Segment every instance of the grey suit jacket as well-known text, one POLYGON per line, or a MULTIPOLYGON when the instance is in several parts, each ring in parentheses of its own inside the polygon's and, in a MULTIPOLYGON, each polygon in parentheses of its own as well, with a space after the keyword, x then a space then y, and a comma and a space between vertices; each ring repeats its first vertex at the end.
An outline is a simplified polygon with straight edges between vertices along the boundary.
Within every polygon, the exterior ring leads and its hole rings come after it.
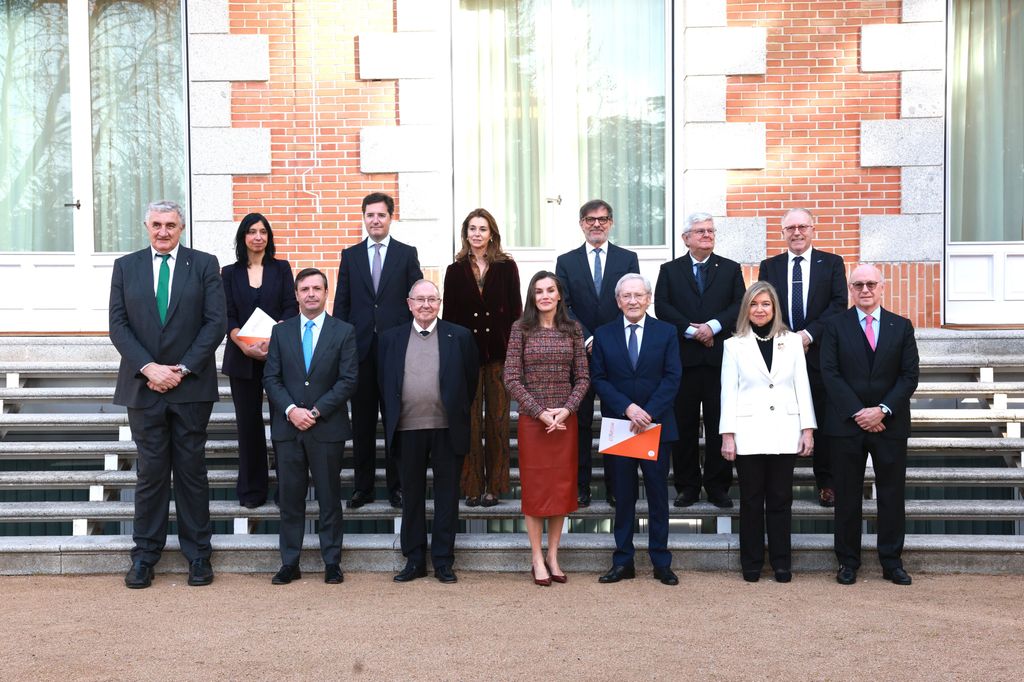
POLYGON ((218 261, 213 255, 180 246, 174 269, 166 321, 161 325, 156 305, 151 251, 149 247, 121 257, 114 262, 109 305, 109 335, 121 358, 113 403, 133 408, 143 408, 153 405, 161 395, 170 403, 209 402, 218 401, 217 369, 214 354, 225 335, 225 302, 218 261), (141 369, 151 362, 167 365, 184 364, 191 372, 178 386, 164 394, 150 390, 141 369))

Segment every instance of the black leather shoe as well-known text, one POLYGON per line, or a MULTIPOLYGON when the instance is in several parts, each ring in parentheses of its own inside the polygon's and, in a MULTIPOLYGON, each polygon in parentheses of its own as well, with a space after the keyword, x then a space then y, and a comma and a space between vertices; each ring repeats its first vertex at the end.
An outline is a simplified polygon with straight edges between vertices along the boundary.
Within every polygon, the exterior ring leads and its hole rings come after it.
POLYGON ((283 585, 288 584, 294 580, 302 579, 301 572, 298 565, 282 565, 278 572, 273 576, 271 581, 273 585, 283 585))
POLYGON ((787 570, 776 570, 774 573, 775 581, 779 583, 787 583, 791 582, 792 576, 791 572, 787 570))
POLYGON ((678 508, 690 507, 697 502, 699 498, 698 494, 690 492, 682 492, 677 495, 674 501, 673 505, 678 508))
POLYGON ((856 581, 856 570, 847 566, 841 565, 836 576, 836 581, 842 585, 853 585, 856 581))
POLYGON ((580 492, 577 499, 578 506, 581 508, 585 508, 590 506, 591 502, 591 495, 589 491, 580 492))
POLYGON ((616 499, 614 495, 609 493, 606 497, 606 500, 607 504, 613 508, 615 508, 616 504, 616 499))
POLYGON ((457 582, 457 577, 450 566, 439 566, 434 569, 435 578, 440 582, 448 584, 457 582))
POLYGON ((127 588, 134 589, 142 589, 150 587, 152 583, 154 573, 151 565, 142 561, 134 561, 124 580, 127 588))
POLYGON ((335 564, 326 564, 325 567, 324 582, 327 584, 341 584, 344 580, 344 576, 339 564, 335 564))
POLYGON ((261 502, 257 501, 248 501, 240 502, 240 506, 242 506, 248 509, 255 509, 261 507, 266 502, 265 500, 261 502))
POLYGON ((616 583, 624 579, 631 579, 635 578, 635 567, 631 563, 630 565, 614 566, 605 574, 599 577, 599 583, 616 583))
POLYGON ((732 508, 734 506, 731 498, 725 493, 717 492, 715 493, 708 493, 708 501, 716 507, 722 509, 732 508))
POLYGON ((189 569, 188 585, 193 586, 203 586, 211 584, 214 578, 214 574, 209 558, 197 558, 191 562, 189 569))
POLYGON ((902 566, 891 569, 883 569, 883 578, 897 585, 912 585, 912 579, 902 566))
POLYGON ((410 562, 409 561, 401 572, 394 576, 393 580, 396 582, 408 582, 417 578, 426 577, 427 573, 426 567, 410 562))
POLYGON ((665 585, 674 586, 679 584, 678 576, 672 571, 670 567, 654 567, 654 578, 658 580, 665 585))
POLYGON ((374 501, 374 494, 361 491, 355 491, 353 494, 347 505, 351 509, 357 509, 365 505, 374 501))
POLYGON ((401 491, 396 491, 391 493, 389 497, 389 503, 392 508, 401 509, 403 506, 403 499, 401 491))
POLYGON ((747 582, 758 582, 760 578, 760 572, 750 571, 743 571, 743 579, 747 582))

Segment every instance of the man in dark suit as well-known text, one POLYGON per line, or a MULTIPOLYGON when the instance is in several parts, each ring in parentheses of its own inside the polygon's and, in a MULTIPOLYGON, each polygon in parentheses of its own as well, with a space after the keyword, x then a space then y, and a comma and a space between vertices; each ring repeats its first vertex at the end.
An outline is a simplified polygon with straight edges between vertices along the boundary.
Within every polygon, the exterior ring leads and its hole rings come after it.
POLYGON ((381 334, 379 385, 385 408, 383 413, 387 440, 398 448, 400 476, 405 499, 402 512, 401 547, 407 562, 405 568, 393 578, 397 582, 407 582, 426 575, 426 472, 428 461, 433 469, 434 513, 430 552, 436 578, 443 583, 455 583, 457 579, 453 569, 455 536, 458 529, 459 482, 464 458, 469 449, 470 407, 476 393, 479 366, 477 346, 469 329, 437 319, 441 301, 437 287, 431 281, 421 280, 410 289, 407 304, 414 322, 394 327, 381 334))
MULTIPOLYGON (((596 199, 583 204, 579 212, 579 224, 586 241, 582 246, 559 256, 556 263, 556 275, 562 284, 565 303, 571 317, 581 325, 588 353, 592 349, 593 333, 597 328, 619 317, 614 291, 615 284, 625 273, 639 273, 638 257, 635 253, 609 243, 608 238, 614 224, 612 207, 604 200, 596 199)), ((592 385, 581 402, 577 415, 579 459, 578 468, 578 504, 582 507, 590 506, 591 496, 594 390, 592 385)), ((606 459, 605 466, 606 499, 614 506, 613 487, 606 459)))
POLYGON ((603 418, 629 419, 631 433, 641 433, 653 423, 661 424, 660 444, 655 460, 644 460, 614 455, 608 456, 608 467, 612 469, 617 501, 614 524, 616 545, 612 568, 598 580, 602 583, 612 583, 635 577, 633 535, 635 507, 638 493, 638 465, 643 474, 649 509, 649 554, 654 570, 654 577, 667 585, 678 585, 678 579, 671 568, 671 554, 667 547, 669 524, 667 481, 669 466, 669 443, 679 438, 673 408, 682 373, 676 330, 672 325, 647 316, 646 311, 651 302, 651 286, 646 277, 638 274, 627 274, 620 278, 615 288, 618 305, 622 313, 619 319, 601 327, 595 332, 591 378, 600 398, 603 418))
POLYGON ((275 585, 286 584, 301 577, 299 565, 305 520, 305 500, 311 475, 319 506, 319 534, 321 555, 325 564, 324 582, 330 584, 343 583, 340 561, 343 535, 340 474, 345 441, 351 436, 347 402, 355 390, 358 371, 357 348, 354 327, 325 313, 328 286, 326 276, 318 269, 306 268, 296 278, 294 287, 301 314, 273 327, 264 374, 264 386, 272 407, 271 434, 278 463, 278 493, 281 519, 279 537, 282 566, 272 580, 275 585))
POLYGON ((715 229, 712 216, 704 212, 689 215, 682 237, 688 253, 661 266, 655 292, 655 308, 658 318, 676 326, 679 339, 683 376, 675 407, 680 439, 673 446, 674 485, 678 494, 674 502, 675 507, 688 507, 698 501, 702 482, 710 502, 721 509, 734 506, 728 495, 732 480, 732 465, 722 458, 719 428, 721 383, 722 345, 735 328, 740 302, 745 290, 740 264, 713 253, 715 242, 715 229), (705 440, 704 472, 702 477, 699 456, 699 431, 702 412, 705 440))
POLYGON ((840 566, 836 580, 843 585, 854 584, 860 564, 864 471, 869 452, 873 463, 877 496, 877 548, 884 578, 902 586, 912 584, 901 560, 905 530, 904 496, 907 442, 911 429, 910 400, 919 380, 919 358, 912 322, 880 306, 885 287, 881 272, 872 265, 861 265, 852 272, 849 288, 855 307, 826 321, 821 342, 821 370, 828 398, 823 420, 819 418, 819 428, 831 441, 834 479, 836 487, 834 548, 840 566))
MULTIPOLYGON (((374 477, 378 412, 384 409, 377 387, 378 335, 392 327, 406 323, 411 319, 405 297, 412 285, 422 277, 416 249, 390 237, 389 232, 394 210, 394 200, 388 194, 372 193, 364 198, 362 204, 363 221, 368 237, 359 243, 344 250, 340 264, 333 316, 355 326, 359 360, 359 375, 357 388, 352 400, 353 454, 355 474, 354 492, 347 506, 354 509, 375 500, 374 477)), ((402 496, 394 454, 386 446, 385 453, 386 482, 390 504, 396 508, 402 507, 402 496)))
POLYGON ((181 550, 189 562, 188 585, 206 585, 212 582, 208 480, 205 453, 208 423, 214 401, 218 400, 217 371, 214 354, 225 335, 225 304, 218 263, 214 256, 179 245, 185 222, 181 207, 172 201, 160 201, 148 205, 145 222, 151 246, 114 261, 109 308, 109 335, 121 358, 113 403, 127 407, 129 423, 138 450, 132 564, 124 582, 128 588, 148 588, 166 542, 172 470, 181 550))
MULTIPOLYGON (((825 391, 820 372, 820 342, 825 319, 845 311, 848 300, 844 262, 841 256, 812 248, 814 233, 814 217, 808 209, 794 208, 786 212, 782 219, 782 234, 787 243, 788 251, 760 262, 758 279, 772 284, 778 293, 780 301, 780 313, 788 326, 801 337, 805 352, 815 414, 822 415, 825 409, 825 391)), ((830 451, 826 438, 816 444, 813 456, 813 467, 821 506, 833 507, 835 497, 829 458, 830 451)))

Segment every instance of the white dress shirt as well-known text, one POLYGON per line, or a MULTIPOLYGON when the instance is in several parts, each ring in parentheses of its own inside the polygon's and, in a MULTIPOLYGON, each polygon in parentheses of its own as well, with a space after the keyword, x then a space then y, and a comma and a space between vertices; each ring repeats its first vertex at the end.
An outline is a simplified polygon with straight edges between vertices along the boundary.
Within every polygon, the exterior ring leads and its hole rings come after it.
POLYGON ((638 355, 642 347, 644 326, 646 322, 647 317, 646 313, 638 322, 632 323, 623 315, 624 330, 627 349, 628 350, 629 341, 631 332, 630 327, 633 324, 638 325, 636 331, 638 355))
MULTIPOLYGON (((803 259, 801 263, 802 284, 802 300, 804 313, 806 318, 808 295, 810 284, 810 262, 812 255, 813 247, 809 247, 803 254, 799 254, 803 259)), ((793 265, 794 259, 799 256, 787 250, 787 277, 788 287, 787 296, 790 315, 788 322, 792 329, 793 323, 792 314, 793 308, 792 301, 793 265)), ((813 337, 806 331, 808 337, 813 341, 813 337)))
MULTIPOLYGON (((391 238, 389 233, 379 243, 381 246, 380 251, 381 265, 382 271, 385 262, 391 238)), ((375 253, 374 244, 379 242, 375 242, 371 238, 367 238, 368 260, 371 274, 373 269, 374 251, 375 253)))
MULTIPOLYGON (((154 296, 156 294, 159 283, 159 273, 162 260, 159 253, 151 245, 151 250, 153 274, 153 282, 154 296)), ((173 284, 173 277, 178 253, 181 243, 169 252, 170 257, 167 261, 170 273, 170 277, 168 283, 168 303, 170 300, 171 288, 173 284)))

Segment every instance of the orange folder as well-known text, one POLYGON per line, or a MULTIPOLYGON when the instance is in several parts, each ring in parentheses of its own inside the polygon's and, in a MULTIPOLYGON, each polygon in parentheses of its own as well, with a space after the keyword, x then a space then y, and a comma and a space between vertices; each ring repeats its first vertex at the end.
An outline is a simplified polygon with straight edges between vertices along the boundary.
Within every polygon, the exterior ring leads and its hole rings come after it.
POLYGON ((660 442, 661 424, 652 424, 644 431, 638 434, 633 434, 630 430, 631 421, 618 419, 602 418, 599 445, 599 453, 628 457, 649 461, 657 459, 660 442))

